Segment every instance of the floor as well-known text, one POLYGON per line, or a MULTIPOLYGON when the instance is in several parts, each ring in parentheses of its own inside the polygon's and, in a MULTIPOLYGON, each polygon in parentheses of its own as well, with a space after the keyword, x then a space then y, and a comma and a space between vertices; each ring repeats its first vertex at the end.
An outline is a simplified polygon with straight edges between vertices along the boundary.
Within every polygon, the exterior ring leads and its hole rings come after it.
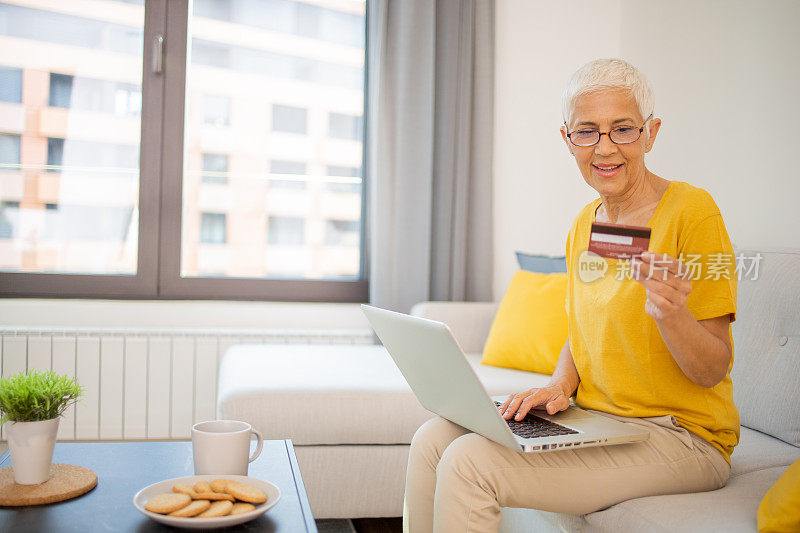
POLYGON ((316 521, 319 533, 402 533, 402 520, 399 516, 395 518, 370 518, 347 520, 343 520, 325 519, 316 521))

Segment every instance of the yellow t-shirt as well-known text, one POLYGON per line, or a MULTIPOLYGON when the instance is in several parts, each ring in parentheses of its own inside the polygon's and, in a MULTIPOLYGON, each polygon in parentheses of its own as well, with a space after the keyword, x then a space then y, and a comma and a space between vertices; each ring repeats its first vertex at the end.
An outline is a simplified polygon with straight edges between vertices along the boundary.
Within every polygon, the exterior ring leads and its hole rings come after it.
MULTIPOLYGON (((608 268, 604 275, 592 281, 584 253, 588 247, 591 223, 601 202, 599 198, 584 207, 574 221, 567 240, 566 254, 569 275, 566 305, 568 316, 569 344, 580 379, 575 399, 578 406, 627 417, 649 417, 672 414, 681 426, 703 438, 721 451, 728 462, 739 437, 739 415, 733 401, 730 373, 733 357, 724 380, 710 389, 694 383, 682 372, 665 345, 655 322, 644 310, 646 298, 644 286, 630 278, 629 261, 593 257, 590 261, 606 261, 608 268)), ((692 289, 687 299, 687 306, 697 321, 725 315, 735 321, 736 303, 736 260, 720 211, 711 196, 704 190, 682 182, 672 181, 647 225, 652 230, 649 251, 683 259, 692 274, 692 289)))

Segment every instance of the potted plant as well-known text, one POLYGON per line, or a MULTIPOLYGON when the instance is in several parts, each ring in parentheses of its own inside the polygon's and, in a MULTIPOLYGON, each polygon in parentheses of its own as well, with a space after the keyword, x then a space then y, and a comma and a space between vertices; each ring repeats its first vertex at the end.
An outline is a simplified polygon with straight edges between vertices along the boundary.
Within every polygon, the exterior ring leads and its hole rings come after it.
POLYGON ((58 375, 53 371, 43 372, 34 370, 28 373, 21 372, 8 378, 0 378, 0 423, 5 425, 15 482, 19 484, 30 485, 43 483, 49 479, 49 474, 60 416, 68 406, 76 402, 83 392, 77 380, 66 375, 58 375))

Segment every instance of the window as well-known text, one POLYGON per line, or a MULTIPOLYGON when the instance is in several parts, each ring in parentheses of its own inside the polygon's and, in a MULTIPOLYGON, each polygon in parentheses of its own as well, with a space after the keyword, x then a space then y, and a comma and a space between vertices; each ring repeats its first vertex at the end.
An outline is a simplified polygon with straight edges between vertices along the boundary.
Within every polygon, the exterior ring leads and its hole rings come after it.
POLYGON ((305 175, 307 171, 307 163, 300 161, 272 160, 270 166, 270 172, 274 174, 303 175, 305 175))
POLYGON ((336 139, 344 139, 361 141, 363 133, 363 124, 362 117, 337 113, 330 113, 329 118, 329 137, 336 139))
POLYGON ((0 48, 14 50, 13 61, 0 66, 0 102, 11 102, 36 119, 0 132, 0 171, 7 182, 0 205, 0 249, 13 252, 0 254, 0 293, 8 297, 203 298, 365 302, 367 286, 362 228, 364 204, 361 194, 363 147, 363 128, 366 51, 366 1, 362 0, 196 0, 189 2, 102 2, 102 11, 80 2, 66 10, 40 3, 0 3, 0 48), (155 35, 163 35, 170 55, 159 74, 154 72, 155 35), (328 230, 330 217, 348 224, 328 230))
POLYGON ((290 179, 279 179, 271 178, 269 184, 271 188, 281 189, 302 190, 306 190, 306 180, 305 176, 307 171, 307 164, 304 162, 296 161, 272 160, 270 166, 270 174, 297 176, 296 178, 290 179))
POLYGON ((49 106, 84 110, 120 116, 131 116, 138 117, 141 111, 141 88, 138 84, 114 80, 107 80, 94 78, 50 73, 50 83, 49 106))
POLYGON ((203 153, 202 156, 202 165, 203 173, 202 182, 207 183, 223 184, 227 183, 228 163, 228 155, 224 154, 203 153))
POLYGON ((328 176, 351 177, 361 177, 361 167, 349 167, 343 166, 329 165, 325 168, 327 168, 327 172, 328 176))
POLYGON ((336 182, 327 182, 325 185, 326 190, 330 192, 336 193, 349 194, 359 194, 361 191, 361 187, 360 183, 336 182))
POLYGON ((140 143, 151 143, 162 126, 157 102, 151 102, 151 119, 141 120, 144 46, 144 7, 107 2, 101 11, 88 5, 68 10, 47 7, 47 3, 26 4, 31 7, 1 3, 0 8, 0 48, 14 50, 15 70, 0 70, 0 91, 4 100, 10 88, 14 99, 23 104, 26 115, 37 117, 25 122, 23 149, 17 161, 30 173, 31 187, 25 186, 25 202, 11 210, 14 216, 4 217, 0 248, 12 253, 0 253, 0 291, 23 296, 48 295, 111 297, 127 295, 153 297, 157 281, 151 274, 154 267, 143 258, 156 252, 158 233, 158 212, 150 199, 140 206, 140 198, 157 198, 158 171, 152 163, 161 156, 150 147, 145 159, 151 162, 147 178, 140 181, 140 143), (10 219, 14 231, 7 231, 10 219), (148 216, 140 221, 139 212, 148 216))
POLYGON ((0 204, 0 239, 10 239, 14 237, 18 225, 19 209, 20 203, 17 201, 2 201, 0 204))
POLYGON ((19 165, 21 161, 20 136, 11 134, 0 134, 0 164, 11 166, 11 167, 19 165))
POLYGON ((268 224, 268 238, 270 244, 279 245, 301 245, 305 243, 305 220, 297 217, 292 217, 270 216, 268 224))
POLYGON ((276 132, 282 132, 300 134, 307 134, 307 110, 302 108, 295 107, 276 104, 272 106, 272 130, 276 132))
POLYGON ((227 241, 226 230, 226 215, 223 213, 202 213, 201 228, 201 236, 200 238, 202 243, 223 244, 227 241))
POLYGON ((224 96, 212 95, 205 95, 204 100, 204 116, 203 120, 205 124, 221 127, 230 125, 230 98, 224 96))
POLYGON ((351 180, 336 180, 330 179, 324 184, 327 191, 336 193, 357 194, 361 194, 361 169, 358 167, 351 167, 327 165, 327 175, 331 177, 360 178, 351 180))
POLYGON ((346 220, 327 220, 325 228, 325 244, 331 246, 356 246, 359 238, 359 225, 358 221, 346 220))
POLYGON ((63 138, 47 138, 47 171, 52 172, 59 172, 63 164, 64 140, 63 138))
POLYGON ((71 104, 72 87, 74 76, 52 73, 50 74, 49 95, 49 106, 54 107, 69 108, 71 104))
POLYGON ((40 238, 52 247, 52 243, 65 242, 85 241, 107 245, 119 242, 125 242, 129 235, 132 207, 103 205, 69 204, 59 209, 45 208, 43 224, 41 231, 40 238))
POLYGON ((100 142, 57 138, 48 138, 47 147, 47 160, 48 170, 52 172, 62 172, 69 167, 74 167, 75 172, 78 167, 97 167, 109 169, 112 174, 116 168, 118 170, 125 169, 135 170, 138 166, 139 151, 137 146, 124 145, 100 142))
POLYGON ((0 66, 0 101, 15 103, 22 103, 22 70, 18 68, 13 68, 0 66))

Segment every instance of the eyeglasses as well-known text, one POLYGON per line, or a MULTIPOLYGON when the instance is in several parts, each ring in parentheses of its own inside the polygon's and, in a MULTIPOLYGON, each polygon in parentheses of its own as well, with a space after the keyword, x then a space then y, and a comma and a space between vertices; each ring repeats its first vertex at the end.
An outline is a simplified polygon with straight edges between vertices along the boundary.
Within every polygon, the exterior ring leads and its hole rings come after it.
POLYGON ((592 146, 598 143, 602 135, 608 135, 610 140, 616 144, 629 144, 635 142, 639 139, 646 124, 653 116, 652 112, 645 120, 643 126, 637 129, 631 126, 623 126, 613 129, 608 132, 600 132, 596 130, 576 130, 566 135, 575 146, 584 147, 592 146))

